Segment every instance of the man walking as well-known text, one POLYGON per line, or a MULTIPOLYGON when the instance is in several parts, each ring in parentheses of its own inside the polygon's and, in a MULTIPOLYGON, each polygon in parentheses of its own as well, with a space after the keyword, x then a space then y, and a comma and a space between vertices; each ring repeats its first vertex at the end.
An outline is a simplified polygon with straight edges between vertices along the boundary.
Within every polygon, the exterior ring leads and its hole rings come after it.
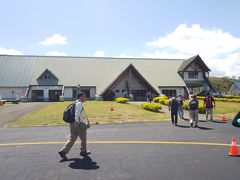
POLYGON ((210 92, 208 92, 206 97, 205 97, 203 101, 204 101, 203 105, 206 109, 206 123, 208 120, 209 115, 210 117, 210 121, 213 121, 213 107, 215 107, 215 101, 213 97, 211 96, 210 92))
POLYGON ((195 127, 198 127, 198 110, 199 102, 196 97, 196 95, 192 95, 191 98, 192 98, 188 103, 189 112, 190 120, 190 127, 193 127, 193 122, 195 122, 195 127))
POLYGON ((67 159, 66 153, 67 155, 79 135, 81 142, 80 155, 83 156, 90 154, 90 151, 87 151, 86 146, 86 136, 87 132, 85 128, 80 128, 79 124, 83 122, 84 122, 84 117, 83 104, 86 100, 86 96, 85 93, 81 92, 77 95, 77 99, 78 98, 76 101, 75 110, 75 122, 71 123, 70 124, 70 133, 71 133, 70 137, 67 142, 58 153, 63 159, 67 159))
POLYGON ((179 104, 177 100, 175 95, 172 95, 174 96, 170 99, 169 104, 169 111, 171 111, 171 116, 172 124, 176 126, 177 126, 178 116, 178 112, 179 104))
POLYGON ((183 119, 184 119, 184 111, 183 107, 184 99, 182 95, 180 93, 177 99, 179 105, 178 112, 180 118, 183 119))
POLYGON ((151 92, 149 90, 146 94, 147 103, 148 102, 152 103, 151 102, 151 92))

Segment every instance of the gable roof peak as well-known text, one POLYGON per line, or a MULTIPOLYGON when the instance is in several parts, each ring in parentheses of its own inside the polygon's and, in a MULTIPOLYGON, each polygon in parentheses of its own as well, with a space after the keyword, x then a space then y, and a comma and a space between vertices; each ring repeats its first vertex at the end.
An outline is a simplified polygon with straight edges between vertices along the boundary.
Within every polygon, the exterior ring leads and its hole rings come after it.
POLYGON ((40 75, 37 79, 41 79, 41 78, 44 74, 48 72, 49 73, 57 80, 59 80, 55 74, 53 72, 52 74, 52 70, 51 72, 47 67, 40 75))
POLYGON ((182 72, 186 70, 193 62, 198 62, 198 63, 204 71, 208 72, 211 71, 208 67, 204 62, 200 56, 199 54, 196 55, 184 61, 183 62, 180 67, 179 66, 178 72, 182 72))

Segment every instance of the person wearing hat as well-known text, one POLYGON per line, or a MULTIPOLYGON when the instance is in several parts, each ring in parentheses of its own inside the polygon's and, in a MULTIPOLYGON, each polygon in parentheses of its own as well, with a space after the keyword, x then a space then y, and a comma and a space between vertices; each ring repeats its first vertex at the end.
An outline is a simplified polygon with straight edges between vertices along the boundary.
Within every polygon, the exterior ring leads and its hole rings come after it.
POLYGON ((198 127, 198 110, 199 102, 196 97, 197 96, 193 94, 192 96, 191 94, 191 99, 188 103, 189 112, 190 122, 190 124, 191 122, 190 127, 193 127, 194 121, 195 123, 195 127, 198 127))
POLYGON ((176 126, 178 121, 178 112, 179 104, 176 98, 176 96, 174 93, 173 95, 169 102, 169 111, 171 111, 171 118, 172 124, 176 126))

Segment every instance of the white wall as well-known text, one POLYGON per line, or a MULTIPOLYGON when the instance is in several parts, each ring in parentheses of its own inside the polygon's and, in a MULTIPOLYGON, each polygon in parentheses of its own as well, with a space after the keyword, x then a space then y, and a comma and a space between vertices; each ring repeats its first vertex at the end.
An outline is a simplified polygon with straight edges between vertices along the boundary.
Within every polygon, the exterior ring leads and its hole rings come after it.
POLYGON ((197 71, 198 71, 198 78, 197 79, 193 78, 195 79, 189 79, 188 76, 188 72, 184 72, 184 80, 188 80, 195 81, 193 80, 199 81, 200 80, 204 80, 203 77, 203 71, 196 63, 192 63, 186 70, 187 71, 194 71, 192 72, 197 71))
POLYGON ((10 88, 10 87, 8 88, 0 88, 0 99, 18 99, 16 100, 20 99, 21 96, 24 96, 27 89, 27 87, 23 88, 17 88, 19 87, 14 88, 10 88))
POLYGON ((64 91, 64 98, 67 99, 72 99, 73 96, 73 92, 72 88, 68 88, 70 87, 66 88, 65 86, 64 91))
POLYGON ((91 87, 93 88, 90 88, 90 97, 91 99, 95 99, 96 92, 96 88, 95 87, 91 87))
POLYGON ((44 99, 46 102, 49 98, 49 89, 45 88, 47 89, 44 89, 44 99))

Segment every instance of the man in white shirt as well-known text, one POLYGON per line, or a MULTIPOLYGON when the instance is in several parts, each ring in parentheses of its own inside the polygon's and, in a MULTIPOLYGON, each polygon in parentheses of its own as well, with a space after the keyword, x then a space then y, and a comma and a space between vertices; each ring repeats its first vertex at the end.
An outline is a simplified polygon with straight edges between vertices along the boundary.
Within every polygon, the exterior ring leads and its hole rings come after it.
POLYGON ((82 128, 80 128, 79 123, 81 123, 84 121, 84 117, 83 104, 87 99, 85 93, 81 92, 77 95, 77 99, 78 98, 76 101, 75 110, 75 122, 71 123, 70 124, 70 130, 71 134, 70 137, 67 142, 58 153, 63 159, 67 159, 66 154, 68 153, 79 135, 81 142, 80 155, 83 156, 87 156, 91 152, 86 150, 86 135, 87 133, 86 129, 82 128))

